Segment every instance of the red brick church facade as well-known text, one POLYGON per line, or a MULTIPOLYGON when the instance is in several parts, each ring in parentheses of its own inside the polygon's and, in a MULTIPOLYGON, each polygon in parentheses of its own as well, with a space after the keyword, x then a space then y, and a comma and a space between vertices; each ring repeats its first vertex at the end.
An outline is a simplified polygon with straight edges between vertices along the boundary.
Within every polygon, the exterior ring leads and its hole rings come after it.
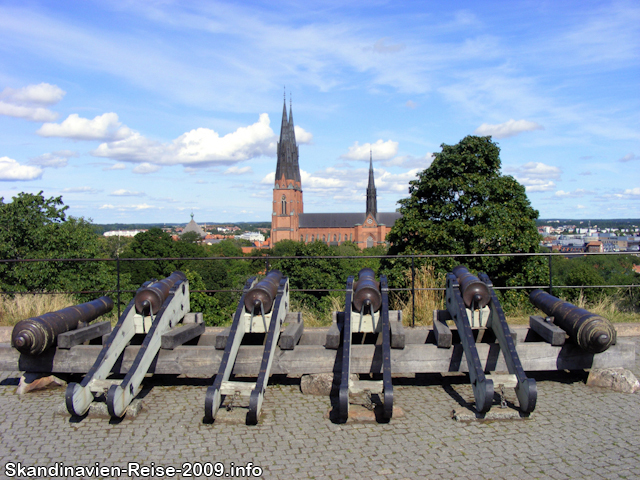
POLYGON ((294 125, 291 106, 288 115, 284 103, 280 137, 277 149, 277 163, 273 199, 271 238, 271 245, 285 239, 308 242, 319 241, 336 245, 349 241, 356 243, 361 248, 368 248, 385 243, 386 236, 400 214, 396 212, 377 212, 377 200, 372 161, 370 157, 369 179, 367 194, 366 212, 357 213, 304 213, 303 196, 298 159, 298 146, 295 139, 294 125))

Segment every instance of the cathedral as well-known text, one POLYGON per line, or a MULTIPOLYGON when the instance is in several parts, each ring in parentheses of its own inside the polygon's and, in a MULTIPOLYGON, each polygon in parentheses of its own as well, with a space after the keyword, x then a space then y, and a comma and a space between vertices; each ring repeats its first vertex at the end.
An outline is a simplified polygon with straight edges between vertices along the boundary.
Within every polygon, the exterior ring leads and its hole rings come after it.
POLYGON ((401 215, 397 212, 378 212, 376 191, 371 154, 365 211, 358 213, 304 213, 303 195, 299 165, 299 151, 295 136, 292 109, 290 105, 289 116, 284 103, 280 136, 277 148, 277 161, 273 199, 271 235, 271 246, 284 239, 307 242, 321 241, 331 245, 337 245, 347 241, 353 242, 362 249, 384 244, 387 233, 401 215))

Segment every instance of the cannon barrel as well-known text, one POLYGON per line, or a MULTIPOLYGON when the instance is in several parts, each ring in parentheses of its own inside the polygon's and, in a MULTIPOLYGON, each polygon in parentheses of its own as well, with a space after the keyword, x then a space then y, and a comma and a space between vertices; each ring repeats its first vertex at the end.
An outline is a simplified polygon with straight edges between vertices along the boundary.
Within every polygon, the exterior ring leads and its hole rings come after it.
POLYGON ((65 332, 76 329, 81 321, 87 323, 112 310, 114 305, 111 298, 104 296, 95 300, 38 316, 19 321, 15 326, 12 332, 11 344, 22 353, 33 355, 39 355, 53 345, 58 335, 65 332))
POLYGON ((254 312, 254 310, 262 304, 264 313, 266 314, 270 312, 274 301, 276 297, 279 285, 283 275, 279 270, 272 270, 259 282, 246 293, 244 302, 245 304, 245 309, 249 312, 254 312))
POLYGON ((358 274, 358 280, 354 286, 354 291, 352 303, 355 311, 360 312, 364 306, 368 305, 371 309, 371 313, 378 311, 381 307, 382 299, 379 282, 375 281, 375 272, 370 268, 362 268, 358 274))
POLYGON ((537 288, 530 293, 530 301, 547 315, 554 317, 556 325, 563 329, 578 346, 583 350, 590 353, 601 353, 608 349, 616 341, 616 332, 609 320, 551 295, 537 288))
POLYGON ((138 291, 135 297, 135 307, 137 313, 146 315, 151 314, 156 314, 169 295, 171 288, 178 282, 186 280, 186 276, 181 271, 175 271, 168 277, 162 280, 152 284, 138 291))
POLYGON ((487 285, 477 277, 470 273, 468 269, 463 265, 459 265, 453 269, 452 273, 457 277, 461 294, 466 307, 470 308, 474 307, 479 308, 483 308, 489 303, 491 296, 487 285))

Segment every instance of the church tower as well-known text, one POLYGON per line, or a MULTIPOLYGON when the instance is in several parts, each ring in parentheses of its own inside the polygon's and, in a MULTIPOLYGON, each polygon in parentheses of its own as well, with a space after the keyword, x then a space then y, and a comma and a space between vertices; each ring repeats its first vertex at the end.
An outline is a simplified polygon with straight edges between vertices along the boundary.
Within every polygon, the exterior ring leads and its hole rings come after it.
POLYGON ((285 239, 298 240, 299 214, 303 213, 303 203, 299 165, 298 148, 296 143, 291 103, 288 118, 286 108, 286 99, 284 100, 280 137, 277 147, 277 163, 273 196, 271 239, 272 247, 277 242, 285 239))
POLYGON ((377 219, 377 193, 374 181, 374 173, 372 163, 372 153, 370 150, 370 164, 368 185, 367 190, 367 195, 366 214, 367 218, 370 214, 374 219, 377 219))

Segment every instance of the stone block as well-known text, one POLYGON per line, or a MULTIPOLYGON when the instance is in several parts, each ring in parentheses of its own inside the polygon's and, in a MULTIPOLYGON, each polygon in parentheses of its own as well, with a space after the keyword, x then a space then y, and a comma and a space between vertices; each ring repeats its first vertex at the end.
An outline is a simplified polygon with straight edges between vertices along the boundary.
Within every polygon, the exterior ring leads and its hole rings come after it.
POLYGON ((33 391, 59 387, 67 385, 65 381, 51 374, 31 373, 28 372, 21 376, 16 393, 20 395, 33 391))
POLYGON ((634 393, 640 391, 640 383, 634 374, 630 370, 623 368, 606 368, 602 369, 592 369, 589 374, 587 381, 588 386, 607 388, 617 392, 626 393, 634 393))

